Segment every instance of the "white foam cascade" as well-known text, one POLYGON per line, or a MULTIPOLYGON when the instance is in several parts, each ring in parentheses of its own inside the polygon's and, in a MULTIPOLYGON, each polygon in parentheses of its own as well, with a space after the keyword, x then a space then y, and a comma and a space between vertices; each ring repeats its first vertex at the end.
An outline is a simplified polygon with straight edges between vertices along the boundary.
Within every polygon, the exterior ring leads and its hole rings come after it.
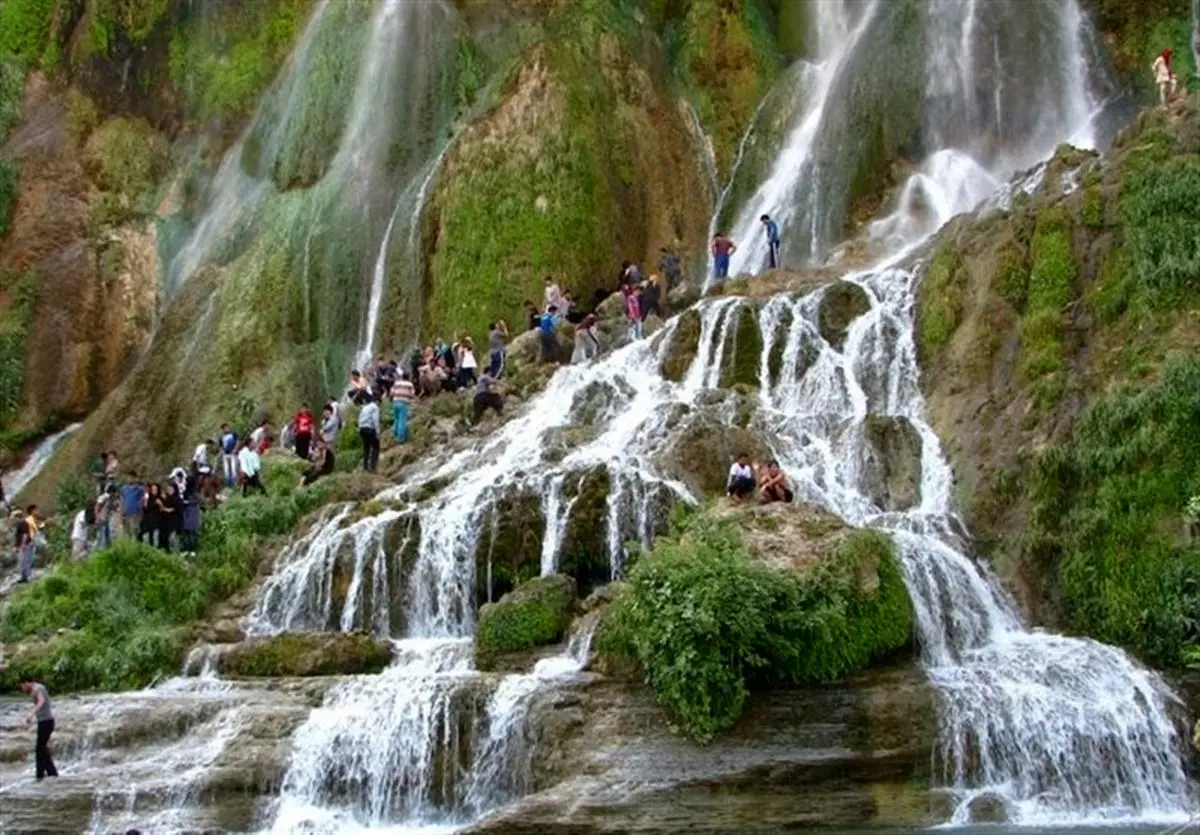
POLYGON ((39 475, 59 446, 82 427, 82 423, 75 423, 49 436, 39 443, 20 467, 13 471, 4 474, 3 479, 4 496, 11 502, 15 501, 22 490, 39 475))

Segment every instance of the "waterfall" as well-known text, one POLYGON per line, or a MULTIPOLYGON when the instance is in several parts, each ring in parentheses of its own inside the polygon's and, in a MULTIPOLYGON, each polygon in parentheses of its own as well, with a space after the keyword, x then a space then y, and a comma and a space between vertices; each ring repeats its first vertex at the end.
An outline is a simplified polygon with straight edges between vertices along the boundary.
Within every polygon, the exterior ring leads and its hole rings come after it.
POLYGON ((739 248, 731 260, 730 274, 755 273, 766 264, 767 247, 759 216, 769 214, 781 225, 784 264, 818 263, 843 236, 845 220, 865 176, 880 175, 881 155, 896 155, 921 168, 940 152, 963 156, 1001 182, 1048 156, 1060 141, 1090 148, 1098 143, 1096 122, 1103 105, 1094 93, 1105 81, 1087 60, 1091 31, 1075 0, 1031 4, 1016 0, 935 0, 922 4, 830 0, 810 6, 818 57, 780 80, 804 98, 769 172, 740 206, 720 205, 713 226, 723 225, 739 248))
POLYGON ((3 482, 4 494, 10 502, 15 502, 22 490, 37 477, 46 465, 57 448, 73 434, 81 428, 82 424, 74 423, 42 440, 19 468, 4 475, 3 482))

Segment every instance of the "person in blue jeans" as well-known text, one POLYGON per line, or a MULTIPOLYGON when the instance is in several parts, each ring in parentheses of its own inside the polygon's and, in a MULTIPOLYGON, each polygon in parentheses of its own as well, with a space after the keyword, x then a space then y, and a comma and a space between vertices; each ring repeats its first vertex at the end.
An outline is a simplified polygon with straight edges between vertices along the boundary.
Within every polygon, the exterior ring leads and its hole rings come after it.
POLYGON ((777 269, 781 266, 780 261, 780 233, 778 225, 768 214, 763 214, 760 218, 760 222, 763 224, 767 238, 769 249, 768 269, 777 269))
POLYGON ((717 232, 712 239, 711 250, 714 268, 714 277, 719 280, 727 279, 730 263, 730 257, 737 249, 735 244, 721 232, 717 232))

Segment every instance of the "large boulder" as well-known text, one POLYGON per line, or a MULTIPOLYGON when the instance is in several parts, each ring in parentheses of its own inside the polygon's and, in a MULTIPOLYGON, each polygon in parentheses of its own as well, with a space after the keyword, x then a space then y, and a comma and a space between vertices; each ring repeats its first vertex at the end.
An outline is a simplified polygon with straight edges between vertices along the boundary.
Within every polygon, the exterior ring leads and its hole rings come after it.
POLYGON ((922 439, 908 418, 871 414, 865 419, 863 430, 867 459, 861 471, 865 472, 863 489, 877 506, 886 511, 903 511, 915 506, 920 499, 922 439))
POLYGON ((606 467, 596 467, 576 476, 569 477, 564 486, 564 498, 570 505, 558 558, 558 570, 575 578, 580 594, 587 595, 594 589, 607 583, 612 579, 612 569, 607 538, 608 503, 613 481, 606 467))
POLYGON ((482 523, 484 532, 479 538, 476 549, 476 600, 478 605, 496 601, 526 581, 536 577, 540 572, 541 545, 546 529, 546 523, 542 513, 541 496, 532 489, 524 487, 510 487, 494 504, 482 523))
MULTIPOLYGON (((767 448, 760 437, 752 430, 727 423, 719 413, 725 406, 717 405, 696 411, 686 417, 681 428, 672 434, 668 442, 656 456, 656 464, 666 476, 683 483, 697 497, 721 495, 724 491, 730 465, 739 454, 747 454, 754 460, 761 460, 767 456, 767 448)), ((729 395, 740 403, 741 395, 729 395)), ((738 410, 736 404, 730 404, 734 412, 738 410)))
POLYGON ((696 356, 698 350, 702 323, 699 313, 693 308, 683 313, 675 324, 674 332, 667 335, 671 341, 663 357, 661 372, 666 379, 678 382, 682 381, 696 356))
POLYGON ((533 579, 502 597, 498 602, 486 604, 480 609, 475 638, 476 663, 480 670, 493 670, 509 664, 513 655, 560 641, 569 626, 576 600, 576 587, 573 579, 564 575, 551 575, 533 579))
POLYGON ((222 675, 232 677, 298 677, 378 673, 391 662, 391 646, 388 641, 365 633, 285 633, 268 638, 251 640, 232 646, 217 657, 217 668, 222 675))
POLYGON ((851 323, 870 309, 870 302, 864 290, 857 285, 847 281, 838 281, 827 288, 822 296, 819 308, 819 329, 822 336, 831 346, 840 351, 844 345, 845 339, 851 323))

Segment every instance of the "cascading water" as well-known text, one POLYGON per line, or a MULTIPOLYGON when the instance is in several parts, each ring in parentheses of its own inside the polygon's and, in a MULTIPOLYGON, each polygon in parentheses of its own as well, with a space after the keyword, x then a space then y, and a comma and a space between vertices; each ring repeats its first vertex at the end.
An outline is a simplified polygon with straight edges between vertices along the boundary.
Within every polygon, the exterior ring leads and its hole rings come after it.
POLYGON ((10 501, 14 501, 25 487, 34 480, 48 462, 57 448, 73 434, 81 428, 82 424, 77 423, 68 426, 40 442, 19 469, 5 474, 3 481, 4 494, 10 501))
POLYGON ((817 57, 806 73, 791 73, 782 80, 806 97, 768 175, 740 206, 721 206, 713 225, 723 225, 739 248, 731 260, 730 274, 755 273, 766 264, 767 246, 758 217, 768 213, 783 227, 783 261, 794 266, 821 260, 839 239, 866 166, 880 166, 880 155, 899 155, 914 162, 947 153, 969 157, 975 166, 1001 181, 1045 158, 1061 141, 1088 148, 1096 145, 1097 95, 1105 80, 1089 63, 1091 31, 1075 0, 1031 4, 1016 0, 942 0, 916 5, 832 0, 812 5, 817 57), (871 146, 869 142, 890 142, 891 148, 871 146))

